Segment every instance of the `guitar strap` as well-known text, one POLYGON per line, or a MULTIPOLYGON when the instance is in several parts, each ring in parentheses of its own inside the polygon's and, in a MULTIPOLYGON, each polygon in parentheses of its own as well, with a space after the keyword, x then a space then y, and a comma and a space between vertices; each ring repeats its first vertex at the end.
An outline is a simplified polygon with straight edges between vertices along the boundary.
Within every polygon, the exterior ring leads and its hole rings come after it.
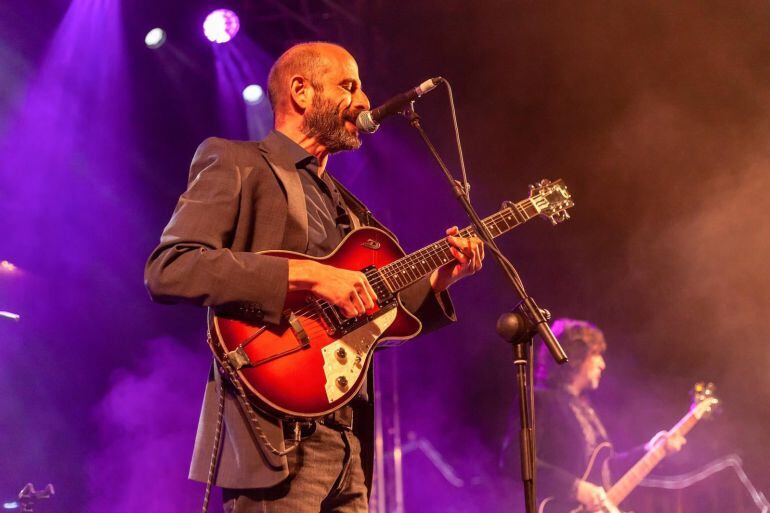
MULTIPOLYGON (((248 420, 254 433, 268 451, 277 456, 284 456, 297 449, 301 440, 301 422, 295 422, 293 431, 294 437, 283 450, 274 447, 262 429, 258 415, 250 402, 235 370, 225 357, 220 362, 218 358, 214 358, 214 379, 216 386, 218 402, 217 418, 211 457, 204 496, 204 500, 201 513, 207 513, 211 490, 215 477, 215 473, 218 465, 221 448, 221 438, 224 416, 225 394, 225 377, 235 390, 233 394, 237 400, 241 411, 248 420)), ((209 345, 214 348, 209 329, 207 335, 209 345)))
POLYGON ((341 195, 347 208, 350 212, 354 228, 362 226, 374 227, 384 231, 395 240, 398 241, 397 237, 387 228, 383 225, 373 216, 371 211, 354 195, 337 180, 332 177, 334 183, 341 195))

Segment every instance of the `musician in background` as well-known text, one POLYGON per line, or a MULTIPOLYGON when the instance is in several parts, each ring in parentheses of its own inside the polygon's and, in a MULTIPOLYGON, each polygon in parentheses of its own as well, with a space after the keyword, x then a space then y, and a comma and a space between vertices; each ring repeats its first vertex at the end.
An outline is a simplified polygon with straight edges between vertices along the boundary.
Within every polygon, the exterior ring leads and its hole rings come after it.
MULTIPOLYGON (((268 77, 269 98, 274 112, 274 130, 262 141, 233 141, 210 137, 199 146, 191 165, 189 183, 145 268, 145 283, 154 300, 169 303, 191 303, 208 307, 260 324, 280 324, 287 291, 306 291, 337 306, 346 317, 357 317, 373 307, 378 298, 363 273, 340 269, 312 260, 290 259, 257 253, 269 250, 288 250, 312 256, 325 256, 334 250, 354 227, 365 225, 383 228, 361 202, 334 180, 327 170, 330 154, 356 149, 362 144, 354 121, 358 113, 371 107, 359 77, 357 63, 346 49, 329 43, 304 43, 288 49, 275 63, 268 77)), ((374 447, 371 396, 365 389, 350 404, 319 420, 312 429, 303 429, 302 443, 286 457, 274 455, 269 446, 283 450, 285 438, 291 438, 291 426, 258 411, 259 423, 266 439, 253 429, 235 397, 236 392, 225 382, 224 431, 214 482, 223 489, 226 513, 366 513, 374 447)), ((454 313, 446 289, 455 282, 480 270, 484 247, 478 238, 447 237, 456 259, 400 293, 405 306, 423 322, 424 332, 454 321, 454 313)), ((207 481, 218 416, 218 369, 212 368, 205 394, 190 473, 192 480, 207 481)), ((457 228, 447 230, 448 235, 457 235, 457 228)))
MULTIPOLYGON (((591 405, 588 393, 598 388, 606 363, 603 355, 607 347, 603 332, 589 322, 563 318, 555 321, 551 327, 568 355, 568 364, 556 365, 545 346, 541 347, 535 394, 537 467, 537 490, 540 501, 550 496, 559 501, 576 501, 590 510, 604 504, 607 499, 601 482, 591 482, 581 479, 598 444, 610 441, 607 431, 591 405)), ((645 445, 624 453, 616 453, 609 461, 609 468, 603 471, 605 479, 608 470, 614 479, 618 477, 664 437, 667 454, 679 451, 686 440, 680 435, 670 435, 662 430, 645 445)))

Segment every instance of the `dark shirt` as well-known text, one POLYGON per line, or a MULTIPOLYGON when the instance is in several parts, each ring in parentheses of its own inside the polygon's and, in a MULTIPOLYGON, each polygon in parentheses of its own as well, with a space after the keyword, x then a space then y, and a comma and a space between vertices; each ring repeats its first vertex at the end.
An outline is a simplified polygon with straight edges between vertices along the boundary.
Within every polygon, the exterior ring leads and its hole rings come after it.
POLYGON ((322 176, 318 176, 319 160, 296 143, 280 132, 274 131, 279 141, 280 149, 295 163, 305 195, 308 218, 308 244, 305 253, 312 256, 326 256, 334 250, 350 230, 350 224, 349 217, 341 196, 328 172, 324 172, 322 176))
MULTIPOLYGON (((562 499, 574 499, 576 481, 582 476, 586 469, 592 453, 597 446, 603 442, 611 443, 606 430, 587 397, 578 397, 561 388, 557 389, 541 388, 537 387, 535 391, 537 429, 536 434, 538 494, 541 499, 551 496, 562 499)), ((616 478, 621 475, 644 453, 643 448, 639 447, 623 453, 615 453, 609 462, 611 477, 616 478)), ((598 486, 604 483, 595 482, 598 486)))
MULTIPOLYGON (((312 256, 326 256, 334 250, 351 229, 350 217, 340 193, 326 170, 321 177, 318 176, 319 160, 281 132, 274 130, 281 150, 295 163, 305 195, 306 204, 308 215, 308 246, 305 253, 312 256)), ((365 380, 355 400, 368 400, 367 384, 365 380)))

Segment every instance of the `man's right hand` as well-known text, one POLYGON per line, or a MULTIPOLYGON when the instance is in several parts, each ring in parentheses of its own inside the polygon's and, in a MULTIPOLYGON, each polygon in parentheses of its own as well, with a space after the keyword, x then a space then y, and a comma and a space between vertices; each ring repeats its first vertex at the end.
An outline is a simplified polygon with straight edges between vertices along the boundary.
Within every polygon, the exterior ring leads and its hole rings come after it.
POLYGON ((600 509, 600 507, 604 507, 608 511, 617 511, 617 508, 608 501, 604 488, 583 480, 578 480, 576 498, 588 511, 606 511, 600 509))
POLYGON ((319 297, 338 307, 345 316, 349 318, 356 317, 364 314, 375 307, 377 299, 376 294, 363 273, 355 271, 340 269, 311 260, 288 260, 289 280, 289 291, 307 290, 319 297))

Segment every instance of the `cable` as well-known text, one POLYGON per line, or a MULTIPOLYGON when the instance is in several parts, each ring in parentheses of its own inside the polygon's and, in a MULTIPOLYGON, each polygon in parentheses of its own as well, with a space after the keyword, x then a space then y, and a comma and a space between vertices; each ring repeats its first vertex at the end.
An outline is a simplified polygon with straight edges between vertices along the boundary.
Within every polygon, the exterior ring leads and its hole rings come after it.
POLYGON ((470 199, 470 185, 468 181, 460 137, 459 132, 459 125, 457 119, 455 105, 453 97, 453 93, 451 85, 448 80, 442 78, 442 82, 446 85, 454 131, 462 180, 462 187, 467 198, 470 199))
POLYGON ((762 492, 758 491, 751 482, 742 467, 742 461, 737 455, 732 454, 704 465, 694 471, 684 474, 653 478, 651 477, 646 478, 640 485, 645 487, 675 490, 687 488, 705 479, 713 474, 728 468, 732 468, 741 482, 749 493, 753 501, 759 510, 763 513, 770 511, 770 505, 762 492))

